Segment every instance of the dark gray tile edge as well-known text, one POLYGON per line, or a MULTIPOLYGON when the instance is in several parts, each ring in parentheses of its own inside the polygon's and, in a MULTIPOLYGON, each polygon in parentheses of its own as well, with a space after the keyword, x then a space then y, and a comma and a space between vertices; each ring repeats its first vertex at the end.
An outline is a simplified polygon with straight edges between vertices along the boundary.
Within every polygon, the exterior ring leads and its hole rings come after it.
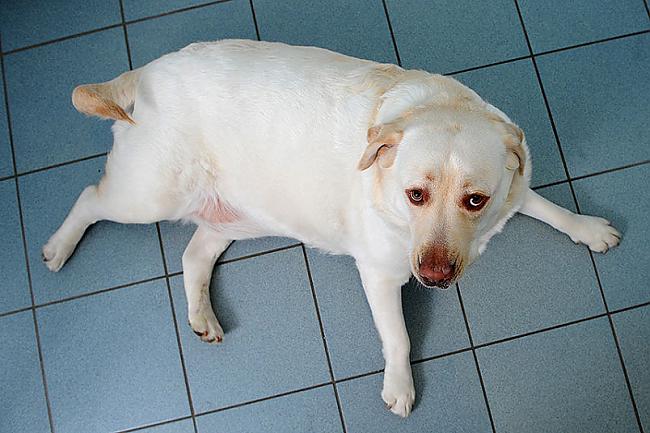
POLYGON ((469 323, 463 302, 460 287, 458 283, 456 285, 456 290, 464 320, 467 334, 470 342, 472 355, 479 379, 484 401, 490 422, 491 428, 493 433, 496 433, 496 429, 484 381, 476 353, 476 348, 474 344, 469 323))
POLYGON ((301 244, 302 253, 313 301, 317 316, 323 346, 326 357, 330 379, 333 387, 335 397, 341 425, 344 433, 347 433, 346 423, 345 422, 341 403, 333 372, 329 348, 328 348, 319 306, 308 258, 305 246, 301 244))
MULTIPOLYGON (((551 124, 564 168, 567 181, 572 197, 578 213, 581 213, 577 197, 559 137, 548 99, 544 87, 537 63, 521 11, 518 0, 514 0, 519 18, 520 24, 524 33, 540 88, 551 124)), ((602 301, 604 305, 611 332, 614 339, 620 363, 624 376, 628 393, 631 401, 639 430, 643 433, 643 428, 638 409, 633 393, 628 374, 622 354, 619 341, 605 296, 599 273, 597 267, 592 251, 589 249, 589 255, 597 281, 602 301)), ((643 34, 649 31, 644 31, 643 34)))
MULTIPOLYGON (((34 306, 35 301, 30 268, 24 220, 18 179, 14 178, 21 236, 29 291, 31 299, 31 309, 37 349, 40 371, 47 411, 49 427, 51 432, 54 433, 54 426, 45 369, 44 367, 43 356, 40 338, 38 322, 34 306)), ((11 125, 11 116, 8 98, 7 85, 4 61, 4 56, 0 56, 0 71, 3 83, 3 90, 5 99, 8 133, 11 150, 14 173, 16 173, 16 167, 15 148, 13 140, 13 133, 11 125)), ((2 42, 0 39, 0 53, 2 48, 2 42)))

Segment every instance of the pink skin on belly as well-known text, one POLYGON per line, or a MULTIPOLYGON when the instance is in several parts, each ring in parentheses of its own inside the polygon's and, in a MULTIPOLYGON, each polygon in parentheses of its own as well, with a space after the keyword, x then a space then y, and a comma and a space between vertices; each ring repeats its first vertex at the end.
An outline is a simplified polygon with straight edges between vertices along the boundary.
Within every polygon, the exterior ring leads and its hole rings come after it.
POLYGON ((236 221, 240 218, 235 211, 227 204, 217 197, 206 201, 202 207, 195 213, 198 217, 212 224, 222 224, 231 223, 236 221))

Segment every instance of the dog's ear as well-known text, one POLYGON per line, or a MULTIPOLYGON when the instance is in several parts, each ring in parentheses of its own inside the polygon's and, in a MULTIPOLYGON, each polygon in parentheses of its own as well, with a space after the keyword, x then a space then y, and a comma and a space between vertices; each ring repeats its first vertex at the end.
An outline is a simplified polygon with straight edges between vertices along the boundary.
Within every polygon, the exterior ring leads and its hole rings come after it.
POLYGON ((396 124, 385 124, 371 127, 367 133, 367 138, 368 144, 361 158, 358 163, 357 168, 362 171, 367 169, 377 160, 382 168, 389 168, 394 162, 398 146, 402 139, 403 135, 403 131, 396 124))
POLYGON ((519 127, 511 123, 508 122, 504 123, 506 131, 505 144, 507 153, 506 158, 506 168, 510 170, 517 170, 520 175, 524 174, 525 167, 527 160, 527 153, 524 133, 519 127))

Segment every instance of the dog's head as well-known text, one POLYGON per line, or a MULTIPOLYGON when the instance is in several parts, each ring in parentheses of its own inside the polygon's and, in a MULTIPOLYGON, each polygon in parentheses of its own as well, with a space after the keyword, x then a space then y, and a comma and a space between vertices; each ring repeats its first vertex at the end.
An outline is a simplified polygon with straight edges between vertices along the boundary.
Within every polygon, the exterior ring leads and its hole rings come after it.
POLYGON ((464 269, 476 259, 492 236, 497 233, 520 206, 530 178, 530 163, 524 134, 505 114, 483 101, 473 92, 452 79, 438 76, 428 76, 425 91, 417 87, 424 84, 417 82, 405 83, 406 90, 398 88, 390 91, 378 116, 380 121, 368 130, 368 145, 359 162, 358 169, 365 170, 373 167, 373 204, 398 224, 407 225, 410 233, 410 263, 413 274, 425 286, 447 287, 462 275, 464 269), (403 99, 415 96, 416 101, 404 104, 403 99), (385 108, 390 102, 398 107, 385 108))

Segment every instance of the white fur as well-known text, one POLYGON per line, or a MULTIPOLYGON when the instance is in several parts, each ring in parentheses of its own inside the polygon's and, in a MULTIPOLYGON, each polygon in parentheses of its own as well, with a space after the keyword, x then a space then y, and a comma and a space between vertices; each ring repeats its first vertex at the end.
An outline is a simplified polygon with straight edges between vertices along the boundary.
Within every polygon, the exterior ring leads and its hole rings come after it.
MULTIPOLYGON (((54 271, 60 269, 89 225, 103 218, 124 223, 149 223, 161 220, 190 220, 199 226, 183 257, 184 277, 191 326, 204 341, 219 342, 224 334, 211 307, 208 290, 212 266, 231 240, 267 235, 289 236, 332 253, 352 255, 356 260, 386 358, 383 398, 392 412, 404 417, 410 413, 415 396, 409 360, 409 342, 402 314, 400 288, 411 276, 414 251, 430 242, 430 232, 466 247, 469 263, 480 253, 491 236, 519 209, 556 227, 598 252, 618 243, 618 233, 604 220, 575 215, 542 199, 528 189, 531 161, 526 161, 523 176, 505 167, 507 155, 499 129, 484 120, 483 112, 493 112, 509 123, 506 116, 453 79, 347 57, 323 49, 244 41, 193 44, 110 83, 117 105, 132 105, 131 117, 135 125, 120 120, 114 124, 114 147, 108 159, 106 173, 99 185, 86 188, 63 224, 42 250, 47 266, 54 271), (366 147, 369 127, 399 120, 411 110, 401 122, 406 125, 393 165, 383 168, 376 164, 363 172, 356 165, 366 147), (454 194, 463 194, 460 181, 469 180, 492 194, 491 202, 477 221, 471 240, 450 239, 461 220, 468 217, 458 210, 454 194), (435 198, 425 213, 410 206, 403 189, 422 182, 427 169, 434 174, 450 172, 445 201, 435 198), (461 125, 459 134, 445 131, 453 122, 461 125), (205 220, 206 211, 220 216, 222 221, 205 220), (467 110, 455 109, 459 100, 472 106, 467 110)), ((437 180, 427 184, 435 197, 444 197, 437 180)))

